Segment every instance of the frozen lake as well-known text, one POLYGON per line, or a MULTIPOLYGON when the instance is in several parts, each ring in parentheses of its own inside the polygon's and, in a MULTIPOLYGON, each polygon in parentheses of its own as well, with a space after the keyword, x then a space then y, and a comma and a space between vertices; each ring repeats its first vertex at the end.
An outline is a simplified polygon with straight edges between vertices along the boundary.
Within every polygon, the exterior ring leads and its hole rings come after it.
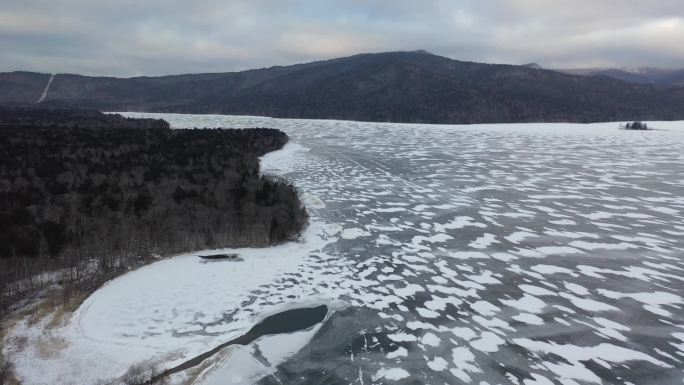
MULTIPOLYGON (((149 341, 159 338, 159 347, 176 344, 186 335, 201 335, 197 352, 230 338, 226 335, 249 327, 260 313, 297 303, 339 303, 321 325, 296 341, 281 337, 263 342, 224 360, 219 369, 207 375, 206 383, 245 383, 266 373, 250 366, 269 368, 261 384, 373 384, 388 383, 433 384, 682 384, 684 376, 684 122, 650 124, 659 131, 639 132, 618 131, 618 123, 584 125, 548 124, 445 126, 382 124, 203 115, 129 114, 164 118, 174 127, 269 127, 284 130, 292 140, 285 150, 265 156, 263 171, 284 175, 302 189, 314 225, 324 233, 319 248, 286 246, 269 262, 265 259, 264 277, 232 265, 202 272, 192 283, 186 272, 168 279, 168 285, 202 285, 208 280, 217 294, 228 281, 255 283, 232 298, 228 292, 223 305, 203 297, 200 305, 226 311, 202 315, 201 323, 191 317, 197 303, 169 305, 155 297, 130 310, 137 326, 145 321, 144 310, 159 304, 178 320, 187 314, 187 325, 169 324, 149 341)), ((112 318, 95 312, 99 303, 92 299, 91 322, 90 339, 123 342, 106 323, 112 318)), ((179 258, 150 266, 160 278, 174 264, 195 264, 195 260, 179 258)), ((99 294, 108 308, 113 302, 128 307, 127 297, 110 289, 99 294)), ((183 286, 166 299, 173 302, 189 291, 183 286)), ((123 329, 127 322, 116 320, 123 329)))
MULTIPOLYGON (((617 131, 617 124, 573 125, 428 126, 216 116, 162 115, 175 127, 273 127, 287 132, 293 142, 305 147, 282 160, 282 172, 305 192, 313 217, 342 227, 340 239, 324 248, 327 256, 318 263, 281 278, 300 286, 302 296, 315 295, 346 301, 350 306, 332 315, 305 348, 279 366, 274 376, 284 383, 322 384, 390 382, 402 380, 409 383, 558 383, 665 384, 682 383, 684 376, 684 123, 652 123, 663 131, 639 132, 617 131), (309 276, 329 276, 322 281, 309 276)), ((272 376, 261 382, 278 383, 272 376)))

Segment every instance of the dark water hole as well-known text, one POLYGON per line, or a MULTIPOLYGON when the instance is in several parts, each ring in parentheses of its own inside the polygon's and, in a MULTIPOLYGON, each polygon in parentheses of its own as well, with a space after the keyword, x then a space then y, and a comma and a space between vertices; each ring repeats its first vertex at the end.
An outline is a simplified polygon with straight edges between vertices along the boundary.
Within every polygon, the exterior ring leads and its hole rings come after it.
POLYGON ((249 330, 248 332, 232 340, 222 344, 209 351, 199 355, 152 378, 151 384, 165 377, 188 369, 198 365, 210 357, 227 347, 233 345, 247 345, 262 336, 269 335, 288 333, 307 329, 325 319, 329 308, 325 305, 313 307, 291 309, 267 317, 249 330))

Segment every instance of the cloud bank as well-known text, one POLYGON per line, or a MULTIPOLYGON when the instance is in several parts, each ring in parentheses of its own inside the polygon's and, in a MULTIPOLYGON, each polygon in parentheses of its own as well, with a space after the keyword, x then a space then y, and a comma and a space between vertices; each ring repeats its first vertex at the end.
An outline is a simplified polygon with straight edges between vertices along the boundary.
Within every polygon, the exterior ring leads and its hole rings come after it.
POLYGON ((3 0, 0 16, 0 49, 3 53, 0 71, 25 70, 55 73, 62 72, 122 76, 231 71, 275 65, 284 65, 367 52, 421 49, 460 60, 517 64, 536 62, 547 68, 610 66, 629 67, 646 66, 684 68, 684 5, 681 0, 451 0, 339 1, 307 0, 272 1, 182 0, 3 0))

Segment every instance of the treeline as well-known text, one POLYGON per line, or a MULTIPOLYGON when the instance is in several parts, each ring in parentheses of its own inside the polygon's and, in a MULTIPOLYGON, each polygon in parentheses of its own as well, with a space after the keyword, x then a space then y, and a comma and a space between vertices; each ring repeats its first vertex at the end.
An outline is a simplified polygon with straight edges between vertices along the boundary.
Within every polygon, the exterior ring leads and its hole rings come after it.
POLYGON ((128 128, 147 129, 154 128, 169 129, 169 123, 161 119, 143 119, 127 118, 117 114, 104 114, 95 110, 72 109, 42 106, 38 109, 34 106, 23 104, 8 104, 0 106, 0 127, 17 127, 26 126, 55 128, 53 127, 103 128, 128 128))
POLYGON ((631 130, 648 130, 649 128, 647 124, 639 121, 633 121, 635 122, 630 122, 626 124, 621 126, 622 129, 631 130))
POLYGON ((56 282, 69 287, 68 293, 90 288, 152 256, 206 248, 249 246, 265 246, 297 238, 306 223, 307 215, 294 186, 280 178, 260 176, 258 156, 282 148, 289 138, 283 132, 272 129, 200 129, 172 130, 158 121, 129 119, 96 113, 83 112, 91 122, 105 122, 101 125, 88 123, 85 128, 78 125, 78 111, 52 113, 46 110, 25 110, 23 116, 2 111, 2 122, 22 122, 0 124, 0 267, 0 278, 5 306, 56 282))

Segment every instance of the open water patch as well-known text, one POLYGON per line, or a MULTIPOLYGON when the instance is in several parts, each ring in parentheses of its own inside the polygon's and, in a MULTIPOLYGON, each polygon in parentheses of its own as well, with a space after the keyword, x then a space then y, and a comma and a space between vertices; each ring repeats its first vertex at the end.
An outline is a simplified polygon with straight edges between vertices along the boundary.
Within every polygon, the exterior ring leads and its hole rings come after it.
POLYGON ((158 380, 194 367, 198 365, 227 347, 234 345, 247 345, 265 335, 284 334, 291 333, 308 329, 324 320, 328 313, 328 305, 320 305, 313 307, 307 307, 290 309, 272 315, 265 318, 254 326, 246 333, 220 345, 187 361, 160 374, 152 379, 151 383, 155 383, 158 380))

